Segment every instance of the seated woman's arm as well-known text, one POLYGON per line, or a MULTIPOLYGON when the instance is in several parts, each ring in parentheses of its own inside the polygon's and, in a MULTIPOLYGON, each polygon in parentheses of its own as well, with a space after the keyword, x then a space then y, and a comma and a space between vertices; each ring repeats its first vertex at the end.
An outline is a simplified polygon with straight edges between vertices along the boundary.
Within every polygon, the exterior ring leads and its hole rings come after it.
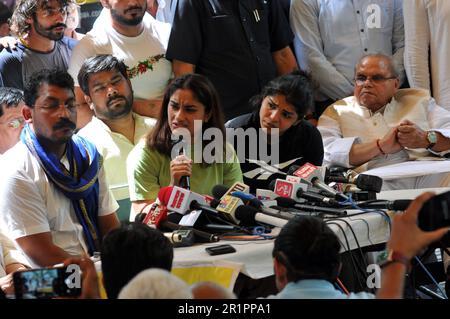
POLYGON ((148 150, 145 142, 139 142, 130 153, 127 159, 127 172, 130 196, 130 200, 132 203, 132 207, 130 215, 130 221, 134 221, 137 214, 139 214, 145 206, 152 203, 156 200, 158 192, 163 185, 160 185, 159 174, 160 166, 156 161, 155 157, 148 150))

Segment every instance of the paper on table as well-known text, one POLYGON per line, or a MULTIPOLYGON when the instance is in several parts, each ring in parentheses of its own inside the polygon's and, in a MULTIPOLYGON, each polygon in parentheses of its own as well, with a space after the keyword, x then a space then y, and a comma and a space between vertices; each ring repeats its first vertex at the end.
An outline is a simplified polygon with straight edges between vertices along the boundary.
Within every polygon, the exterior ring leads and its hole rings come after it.
POLYGON ((364 174, 375 175, 380 177, 385 180, 389 180, 399 178, 412 177, 428 175, 446 172, 450 172, 450 161, 411 161, 380 167, 370 170, 364 172, 364 174))

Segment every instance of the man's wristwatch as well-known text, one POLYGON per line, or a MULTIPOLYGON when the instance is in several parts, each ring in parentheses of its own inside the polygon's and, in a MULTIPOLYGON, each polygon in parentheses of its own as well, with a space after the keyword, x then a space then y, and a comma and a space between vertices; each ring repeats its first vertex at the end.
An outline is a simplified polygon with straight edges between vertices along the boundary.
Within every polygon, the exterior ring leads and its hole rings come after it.
POLYGON ((405 265, 408 274, 411 270, 411 260, 402 254, 393 250, 389 250, 387 260, 381 264, 381 268, 383 268, 394 263, 400 263, 404 265, 405 265))
POLYGON ((437 142, 437 135, 435 131, 428 131, 427 134, 427 139, 429 143, 427 150, 431 150, 437 142))

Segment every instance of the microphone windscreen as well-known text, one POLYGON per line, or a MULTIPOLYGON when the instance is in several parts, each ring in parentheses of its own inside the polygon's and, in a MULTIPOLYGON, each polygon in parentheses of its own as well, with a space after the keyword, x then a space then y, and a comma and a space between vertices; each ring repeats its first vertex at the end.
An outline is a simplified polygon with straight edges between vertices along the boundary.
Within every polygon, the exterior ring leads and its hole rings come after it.
POLYGON ((383 183, 383 179, 377 176, 364 174, 359 174, 356 179, 355 182, 356 185, 359 189, 369 191, 380 192, 382 188, 383 183))
POLYGON ((166 206, 169 202, 170 197, 173 190, 173 186, 171 186, 161 187, 158 193, 158 198, 161 203, 162 204, 166 206))
POLYGON ((284 197, 278 197, 275 199, 277 202, 277 203, 279 206, 287 208, 295 206, 297 203, 296 201, 290 198, 284 197))
POLYGON ((238 207, 237 208, 235 212, 235 217, 240 221, 240 225, 245 226, 251 226, 256 224, 255 217, 255 216, 258 211, 258 210, 250 206, 242 205, 238 207))
POLYGON ((215 185, 212 189, 212 194, 215 199, 221 199, 227 192, 229 188, 230 187, 228 187, 224 185, 218 184, 220 185, 215 185))
POLYGON ((290 167, 287 173, 289 175, 294 175, 292 174, 300 168, 301 167, 297 165, 293 165, 291 166, 290 167))

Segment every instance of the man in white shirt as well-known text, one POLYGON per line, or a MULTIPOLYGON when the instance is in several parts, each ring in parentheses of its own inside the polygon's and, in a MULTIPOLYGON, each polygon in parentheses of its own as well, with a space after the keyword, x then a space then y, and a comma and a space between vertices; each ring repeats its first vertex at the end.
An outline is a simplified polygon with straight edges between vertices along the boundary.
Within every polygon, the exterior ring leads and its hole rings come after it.
POLYGON ((352 80, 355 65, 362 56, 371 53, 382 53, 393 57, 402 83, 404 76, 403 58, 404 46, 404 34, 402 8, 402 0, 387 1, 383 0, 336 0, 332 1, 324 0, 291 0, 290 25, 295 35, 294 42, 295 51, 300 68, 311 71, 314 80, 320 84, 316 105, 316 116, 320 116, 326 106, 337 100, 347 97, 353 92, 353 85, 352 80))
MULTIPOLYGON (((430 96, 428 91, 417 89, 399 89, 400 82, 391 57, 380 54, 374 54, 362 58, 356 67, 354 95, 339 101, 328 107, 320 118, 318 128, 322 135, 325 150, 324 163, 328 165, 335 165, 347 167, 359 167, 359 171, 408 161, 433 155, 443 156, 447 154, 450 149, 450 112, 438 106, 430 96)), ((383 189, 401 189, 450 186, 450 179, 449 174, 429 174, 422 172, 420 176, 416 176, 383 182, 383 189)))
POLYGON ((126 169, 126 160, 130 152, 143 136, 153 127, 155 120, 132 112, 133 92, 130 81, 127 75, 125 63, 110 55, 99 55, 86 60, 82 66, 78 75, 78 82, 85 95, 85 99, 95 114, 92 119, 78 134, 95 144, 99 152, 103 156, 107 179, 116 199, 122 199, 129 198, 128 185, 126 169))
MULTIPOLYGON (((171 28, 170 24, 157 21, 146 12, 147 5, 145 0, 120 0, 116 1, 102 0, 103 7, 109 9, 106 13, 108 18, 103 18, 101 23, 96 23, 93 28, 74 48, 69 66, 69 72, 75 80, 75 85, 79 86, 76 80, 80 67, 86 59, 97 54, 111 54, 123 61, 127 66, 129 77, 133 86, 134 96, 133 110, 141 115, 158 118, 163 94, 172 74, 172 67, 170 62, 164 59, 171 28)), ((77 86, 76 93, 80 113, 77 125, 80 129, 91 120, 92 112, 85 103, 83 93, 77 86)))
POLYGON ((22 132, 20 142, 4 154, 2 161, 0 196, 0 226, 6 235, 13 240, 34 267, 50 266, 61 262, 73 255, 93 254, 98 251, 103 236, 111 230, 119 226, 115 212, 118 206, 108 189, 102 165, 102 158, 93 144, 73 134, 75 129, 76 114, 73 80, 67 72, 54 70, 43 70, 32 75, 24 91, 25 106, 23 112, 26 124, 22 132))
POLYGON ((450 52, 450 43, 448 35, 448 31, 450 27, 450 1, 440 0, 409 0, 403 2, 405 33, 405 68, 408 78, 411 87, 423 88, 432 91, 432 95, 436 101, 438 105, 450 110, 450 63, 448 57, 448 52, 450 52))

